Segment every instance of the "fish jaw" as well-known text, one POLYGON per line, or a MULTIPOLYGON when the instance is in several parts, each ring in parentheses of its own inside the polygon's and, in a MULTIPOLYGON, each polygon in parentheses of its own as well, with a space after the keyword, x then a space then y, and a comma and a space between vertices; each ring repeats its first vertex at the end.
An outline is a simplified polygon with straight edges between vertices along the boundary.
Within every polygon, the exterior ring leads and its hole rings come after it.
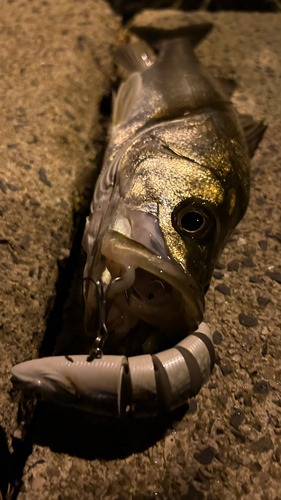
POLYGON ((124 318, 123 323, 119 324, 116 329, 118 333, 116 339, 121 339, 128 334, 130 329, 135 326, 139 319, 162 330, 173 330, 176 338, 177 333, 180 329, 185 336, 187 331, 195 330, 202 320, 204 307, 204 295, 202 289, 191 274, 185 271, 169 254, 163 240, 158 237, 157 248, 157 253, 153 252, 147 239, 147 235, 144 235, 145 244, 135 239, 116 230, 108 230, 104 236, 102 244, 101 251, 107 262, 109 269, 114 271, 118 265, 121 270, 121 279, 110 286, 109 293, 109 299, 114 302, 108 316, 108 329, 111 330, 111 324, 118 319, 118 315, 124 318))

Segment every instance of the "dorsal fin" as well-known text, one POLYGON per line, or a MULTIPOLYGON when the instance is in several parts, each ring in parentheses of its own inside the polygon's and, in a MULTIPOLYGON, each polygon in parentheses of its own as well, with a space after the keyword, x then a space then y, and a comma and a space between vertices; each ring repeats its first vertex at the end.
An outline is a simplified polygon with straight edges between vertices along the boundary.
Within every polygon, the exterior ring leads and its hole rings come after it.
POLYGON ((204 23, 191 25, 169 30, 165 29, 159 29, 151 27, 140 27, 132 25, 130 28, 130 31, 138 36, 149 44, 157 49, 159 49, 164 41, 177 39, 182 38, 187 38, 192 47, 195 47, 211 30, 213 25, 209 22, 204 23))

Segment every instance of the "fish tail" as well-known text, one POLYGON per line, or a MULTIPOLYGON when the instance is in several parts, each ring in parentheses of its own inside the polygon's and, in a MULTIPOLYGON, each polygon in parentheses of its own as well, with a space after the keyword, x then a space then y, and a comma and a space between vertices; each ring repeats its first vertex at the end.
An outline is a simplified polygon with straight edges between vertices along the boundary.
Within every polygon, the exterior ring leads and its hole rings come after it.
POLYGON ((180 39, 186 39, 191 47, 196 47, 211 30, 213 25, 211 22, 205 22, 207 23, 195 24, 189 26, 185 26, 174 29, 159 29, 151 27, 147 27, 131 26, 130 31, 135 34, 150 45, 152 47, 159 50, 164 42, 171 40, 180 39))
POLYGON ((122 66, 131 73, 142 71, 153 64, 155 60, 155 56, 153 52, 152 48, 161 51, 166 42, 175 40, 186 41, 189 47, 193 48, 211 31, 213 24, 209 22, 191 25, 169 30, 150 27, 145 27, 131 26, 130 31, 138 36, 141 40, 133 44, 126 44, 119 47, 115 53, 114 59, 116 64, 122 66))

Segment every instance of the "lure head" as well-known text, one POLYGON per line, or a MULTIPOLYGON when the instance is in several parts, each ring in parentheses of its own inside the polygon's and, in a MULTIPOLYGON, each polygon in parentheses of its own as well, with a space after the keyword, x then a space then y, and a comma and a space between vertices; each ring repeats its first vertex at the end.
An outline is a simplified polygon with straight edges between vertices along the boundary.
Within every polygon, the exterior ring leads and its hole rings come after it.
POLYGON ((246 209, 249 193, 249 161, 243 139, 234 123, 230 131, 228 110, 224 119, 216 116, 207 119, 179 120, 162 124, 148 131, 132 143, 120 160, 114 189, 101 224, 96 251, 91 269, 86 267, 86 276, 91 277, 85 288, 86 306, 86 328, 92 332, 96 327, 96 292, 94 282, 98 280, 106 267, 113 279, 119 276, 119 280, 111 285, 108 295, 107 325, 109 332, 109 345, 117 345, 130 353, 140 349, 140 344, 150 352, 162 348, 163 338, 172 345, 188 331, 193 331, 202 320, 204 308, 204 295, 208 288, 215 264, 231 231, 242 217, 246 209), (133 341, 136 336, 140 341, 133 341))

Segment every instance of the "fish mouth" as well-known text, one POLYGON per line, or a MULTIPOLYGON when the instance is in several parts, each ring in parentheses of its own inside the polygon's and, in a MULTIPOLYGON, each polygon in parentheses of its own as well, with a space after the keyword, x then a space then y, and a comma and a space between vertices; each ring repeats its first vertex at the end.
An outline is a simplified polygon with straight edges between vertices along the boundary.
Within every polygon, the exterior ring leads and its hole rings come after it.
POLYGON ((101 251, 106 260, 106 265, 113 279, 108 291, 108 308, 106 322, 109 334, 106 346, 105 353, 114 353, 130 355, 154 353, 160 350, 169 348, 186 336, 188 332, 195 331, 202 320, 204 307, 204 294, 201 288, 192 275, 184 270, 173 258, 168 255, 164 245, 161 252, 155 253, 145 245, 115 230, 110 230, 104 237, 101 251))

